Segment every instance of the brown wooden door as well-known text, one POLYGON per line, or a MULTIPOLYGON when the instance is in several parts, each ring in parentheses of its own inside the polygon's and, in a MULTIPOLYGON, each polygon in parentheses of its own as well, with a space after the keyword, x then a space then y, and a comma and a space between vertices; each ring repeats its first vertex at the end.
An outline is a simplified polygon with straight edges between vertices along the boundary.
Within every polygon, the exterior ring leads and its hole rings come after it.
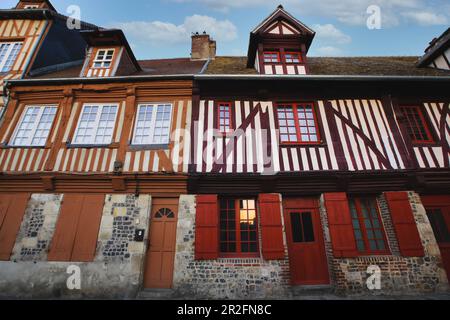
POLYGON ((290 266, 291 280, 292 285, 316 285, 329 284, 329 277, 327 260, 324 247, 323 233, 319 213, 317 199, 288 199, 284 201, 284 217, 285 217, 288 246, 290 266))
POLYGON ((447 276, 450 282, 450 196, 428 196, 422 198, 424 204, 426 208, 427 215, 434 232, 437 242, 439 246, 443 262, 444 267, 447 273, 447 276))
POLYGON ((149 240, 147 249, 146 264, 144 278, 144 288, 172 288, 174 265, 174 258, 176 242, 177 215, 178 209, 178 199, 153 199, 150 222, 149 240))

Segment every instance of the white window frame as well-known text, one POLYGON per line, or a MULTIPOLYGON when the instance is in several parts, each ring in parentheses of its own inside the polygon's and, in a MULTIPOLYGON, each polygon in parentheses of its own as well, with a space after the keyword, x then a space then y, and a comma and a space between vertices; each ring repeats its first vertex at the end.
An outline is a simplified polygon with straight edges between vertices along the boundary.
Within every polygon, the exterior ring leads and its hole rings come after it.
POLYGON ((98 49, 94 60, 92 66, 93 69, 106 69, 111 68, 113 60, 114 60, 115 50, 114 48, 108 48, 106 49, 98 49), (107 56, 109 51, 112 51, 111 59, 106 59, 107 56), (104 51, 103 59, 99 59, 99 56, 102 51, 104 51), (109 67, 105 67, 105 63, 109 63, 109 67), (100 66, 96 66, 96 63, 100 63, 102 65, 100 66))
POLYGON ((108 145, 112 143, 114 137, 114 133, 117 123, 117 119, 119 111, 119 103, 84 103, 79 117, 74 135, 72 139, 71 145, 75 146, 94 145, 92 146, 101 145, 108 145), (100 144, 95 142, 97 134, 101 115, 104 107, 116 107, 116 111, 114 120, 114 124, 113 131, 111 135, 111 139, 108 143, 104 143, 100 144), (78 143, 75 142, 77 136, 80 128, 79 128, 84 111, 86 107, 99 107, 98 112, 96 115, 96 119, 94 125, 94 130, 97 130, 91 137, 90 141, 86 142, 78 143))
POLYGON ((132 141, 132 145, 136 146, 155 145, 165 145, 170 143, 170 136, 172 129, 172 123, 174 111, 174 107, 173 103, 165 102, 161 102, 159 103, 142 103, 138 104, 136 115, 134 123, 134 127, 132 141), (157 111, 159 106, 165 106, 170 105, 170 113, 169 124, 168 143, 162 143, 154 142, 154 138, 156 119, 157 111), (149 139, 151 141, 145 141, 137 144, 135 140, 136 136, 136 132, 138 128, 138 122, 139 112, 141 107, 146 107, 148 106, 153 106, 151 123, 150 128, 146 128, 146 130, 150 130, 149 139))
POLYGON ((11 139, 9 145, 15 147, 44 147, 46 144, 51 133, 52 128, 57 115, 58 109, 57 111, 58 105, 27 105, 24 109, 18 123, 17 124, 11 139), (35 136, 38 127, 42 118, 43 113, 46 108, 55 108, 56 110, 54 117, 52 121, 46 141, 42 144, 36 145, 32 145, 32 142, 35 136), (28 139, 27 143, 17 144, 15 142, 19 130, 21 126, 25 116, 29 108, 41 108, 37 117, 38 120, 34 123, 31 129, 31 133, 28 139))
POLYGON ((24 9, 38 9, 39 7, 39 5, 26 5, 25 4, 24 9))
POLYGON ((13 68, 16 61, 21 51, 23 46, 23 42, 19 41, 14 41, 16 42, 0 42, 0 46, 3 45, 9 45, 8 49, 7 49, 3 58, 0 55, 0 73, 6 73, 10 71, 13 68), (3 69, 11 54, 16 44, 20 44, 21 46, 11 66, 8 70, 3 70, 3 69))

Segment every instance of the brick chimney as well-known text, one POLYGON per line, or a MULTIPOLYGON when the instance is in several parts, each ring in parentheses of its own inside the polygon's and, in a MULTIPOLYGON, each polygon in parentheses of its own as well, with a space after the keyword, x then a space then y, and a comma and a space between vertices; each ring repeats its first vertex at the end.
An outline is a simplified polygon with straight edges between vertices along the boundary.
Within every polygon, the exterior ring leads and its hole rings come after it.
POLYGON ((216 41, 212 40, 209 35, 204 31, 203 34, 199 34, 198 32, 194 34, 193 33, 192 38, 191 60, 202 60, 215 59, 216 55, 216 41))

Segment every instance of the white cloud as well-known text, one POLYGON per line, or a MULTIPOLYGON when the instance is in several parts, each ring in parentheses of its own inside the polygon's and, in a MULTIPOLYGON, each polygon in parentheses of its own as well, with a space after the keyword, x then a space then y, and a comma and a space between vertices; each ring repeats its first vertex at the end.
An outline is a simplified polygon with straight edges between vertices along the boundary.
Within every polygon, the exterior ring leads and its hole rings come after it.
POLYGON ((321 40, 338 44, 347 44, 351 42, 352 40, 350 36, 345 34, 340 30, 335 27, 335 26, 331 24, 327 24, 321 25, 322 24, 317 24, 312 26, 312 29, 316 32, 318 41, 319 40, 321 40))
POLYGON ((440 14, 438 14, 428 11, 419 11, 415 12, 411 11, 412 12, 406 12, 402 14, 405 17, 415 22, 420 25, 424 26, 441 25, 446 25, 449 23, 449 19, 444 15, 440 14))
POLYGON ((200 15, 194 15, 185 18, 183 24, 177 25, 169 22, 153 21, 140 21, 122 22, 113 25, 123 30, 132 41, 143 42, 147 42, 151 44, 175 44, 186 43, 190 41, 191 32, 201 32, 205 31, 218 41, 231 41, 237 38, 237 29, 235 25, 228 20, 218 20, 212 17, 200 15))
POLYGON ((330 46, 322 46, 324 47, 319 47, 313 50, 310 53, 311 56, 322 56, 326 57, 341 56, 342 54, 342 50, 336 47, 330 46))
POLYGON ((439 8, 443 8, 448 4, 447 0, 434 0, 434 9, 428 8, 430 1, 424 0, 300 0, 208 0, 167 0, 180 3, 198 3, 213 9, 228 13, 231 9, 249 7, 266 7, 273 10, 281 1, 288 11, 291 11, 300 18, 306 15, 329 17, 333 18, 342 23, 353 25, 365 26, 368 16, 366 10, 371 5, 378 5, 381 9, 382 28, 397 26, 404 22, 409 22, 416 23, 420 25, 430 25, 430 19, 437 18, 435 23, 443 24, 450 19, 450 14, 449 10, 439 11, 439 8))

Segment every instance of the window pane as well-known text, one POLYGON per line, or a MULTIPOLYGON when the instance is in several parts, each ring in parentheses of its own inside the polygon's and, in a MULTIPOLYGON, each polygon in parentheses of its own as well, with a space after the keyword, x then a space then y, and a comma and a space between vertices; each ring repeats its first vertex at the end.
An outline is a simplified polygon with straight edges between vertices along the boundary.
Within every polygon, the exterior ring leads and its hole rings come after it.
POLYGON ((220 199, 220 244, 221 252, 226 253, 257 253, 257 243, 258 239, 257 234, 257 227, 256 204, 255 200, 249 199, 241 199, 237 200, 233 199, 220 199), (236 208, 240 208, 237 215, 236 208))
POLYGON ((289 135, 281 134, 281 142, 298 142, 297 133, 297 129, 295 123, 295 119, 293 110, 294 110, 292 106, 286 105, 288 106, 279 106, 277 109, 279 127, 281 133, 285 132, 290 133, 289 135))
POLYGON ((96 57, 94 61, 93 67, 96 68, 109 68, 113 59, 114 54, 114 50, 113 49, 109 49, 107 50, 99 50, 96 57))
POLYGON ((302 215, 302 221, 304 233, 305 242, 314 242, 314 231, 311 212, 304 212, 302 215))
POLYGON ((17 42, 13 43, 3 43, 0 48, 0 66, 2 66, 0 72, 9 72, 12 68, 15 62, 22 47, 22 43, 20 42, 17 42))
POLYGON ((433 209, 427 209, 427 215, 429 219, 436 239, 438 243, 450 243, 450 231, 448 225, 445 220, 445 218, 441 209, 437 208, 433 209))
POLYGON ((353 228, 358 250, 362 252, 369 252, 383 251, 387 249, 384 237, 384 232, 377 209, 377 204, 375 198, 358 198, 354 199, 350 199, 349 202, 350 209, 352 216, 353 228))
POLYGON ((95 106, 85 105, 81 116, 74 140, 74 144, 97 144, 102 145, 111 143, 115 124, 115 120, 117 112, 117 106, 104 105, 100 106, 95 106))
POLYGON ((17 146, 44 146, 46 142, 55 117, 57 108, 55 107, 27 107, 13 139, 12 145, 17 146))
POLYGON ((151 130, 151 126, 153 114, 154 106, 152 105, 140 105, 138 111, 135 133, 134 138, 134 144, 150 144, 151 142, 150 138, 151 130))
POLYGON ((172 105, 158 105, 156 111, 156 116, 154 132, 153 139, 152 143, 157 144, 165 144, 169 143, 170 129, 170 122, 172 109, 172 105))
POLYGON ((220 229, 221 235, 220 244, 221 252, 225 253, 229 253, 236 252, 236 247, 235 212, 235 202, 227 199, 222 199, 220 202, 220 229))
POLYGON ((300 243, 313 242, 315 241, 314 236, 314 232, 312 218, 312 212, 304 212, 300 213, 296 212, 290 214, 291 220, 291 229, 293 241, 295 243, 300 243))
POLYGON ((408 133, 410 137, 413 142, 431 142, 432 138, 428 131, 428 127, 421 109, 419 106, 402 106, 401 110, 405 118, 405 123, 408 133))
POLYGON ((231 104, 226 103, 228 104, 219 104, 218 109, 218 129, 219 129, 221 133, 226 133, 230 131, 232 129, 231 124, 231 104))
POLYGON ((295 243, 299 243, 303 242, 302 222, 300 213, 292 213, 290 214, 291 218, 291 227, 293 242, 295 243))

